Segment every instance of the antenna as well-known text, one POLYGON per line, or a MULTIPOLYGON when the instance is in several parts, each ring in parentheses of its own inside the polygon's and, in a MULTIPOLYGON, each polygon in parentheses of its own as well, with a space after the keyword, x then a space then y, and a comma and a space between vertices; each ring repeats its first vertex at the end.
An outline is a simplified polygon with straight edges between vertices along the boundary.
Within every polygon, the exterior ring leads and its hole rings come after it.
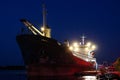
POLYGON ((85 43, 85 39, 86 37, 84 35, 80 38, 82 38, 82 45, 86 44, 85 43))
POLYGON ((46 10, 45 3, 42 4, 43 10, 43 26, 45 29, 46 26, 46 22, 47 24, 46 19, 46 10))
POLYGON ((42 3, 43 13, 43 27, 42 25, 41 30, 44 36, 50 38, 51 38, 51 29, 47 26, 46 15, 46 7, 44 2, 42 3))

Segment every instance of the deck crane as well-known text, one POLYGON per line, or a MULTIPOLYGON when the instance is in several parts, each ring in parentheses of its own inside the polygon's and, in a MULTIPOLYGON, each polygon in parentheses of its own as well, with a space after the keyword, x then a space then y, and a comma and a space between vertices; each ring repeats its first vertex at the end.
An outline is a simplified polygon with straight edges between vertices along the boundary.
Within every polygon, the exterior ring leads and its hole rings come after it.
POLYGON ((30 22, 25 19, 21 19, 20 21, 27 27, 28 27, 29 31, 30 29, 31 31, 34 35, 40 35, 44 36, 42 32, 33 26, 30 22))
POLYGON ((45 4, 43 4, 43 27, 42 25, 41 30, 39 30, 33 26, 30 22, 25 19, 21 19, 20 21, 27 27, 29 28, 27 29, 30 29, 34 35, 39 35, 44 36, 48 38, 51 38, 51 29, 47 24, 46 15, 46 11, 45 4))

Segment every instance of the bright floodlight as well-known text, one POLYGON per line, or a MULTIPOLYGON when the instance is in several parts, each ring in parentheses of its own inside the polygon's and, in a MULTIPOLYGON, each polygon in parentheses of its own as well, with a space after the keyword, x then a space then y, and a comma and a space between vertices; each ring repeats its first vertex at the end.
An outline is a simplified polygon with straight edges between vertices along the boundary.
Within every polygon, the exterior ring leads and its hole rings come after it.
POLYGON ((95 50, 96 48, 95 44, 94 46, 93 44, 92 49, 95 50))
POLYGON ((41 27, 41 31, 44 31, 46 29, 43 27, 41 27))
POLYGON ((87 47, 86 46, 85 51, 88 51, 90 49, 87 47))
POLYGON ((74 42, 73 45, 75 48, 79 46, 77 42, 74 42))
POLYGON ((90 41, 89 43, 88 41, 87 46, 90 47, 91 45, 90 41))
POLYGON ((71 46, 68 48, 71 50, 73 50, 73 47, 71 46))
POLYGON ((77 47, 73 49, 75 50, 73 51, 79 51, 79 48, 77 47))

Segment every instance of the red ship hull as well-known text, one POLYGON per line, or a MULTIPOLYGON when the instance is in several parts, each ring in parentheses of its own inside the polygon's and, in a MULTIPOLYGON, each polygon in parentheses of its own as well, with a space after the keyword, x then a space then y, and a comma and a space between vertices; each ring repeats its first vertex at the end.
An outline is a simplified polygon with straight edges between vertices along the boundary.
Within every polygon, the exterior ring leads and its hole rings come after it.
POLYGON ((93 69, 93 67, 91 63, 89 62, 87 62, 73 55, 71 51, 65 46, 61 44, 62 45, 58 44, 58 42, 56 40, 48 38, 42 36, 28 35, 18 35, 16 38, 21 50, 25 64, 27 68, 27 72, 28 76, 57 76, 74 75, 76 73, 93 69))
MULTIPOLYGON (((28 65, 27 68, 27 72, 29 76, 68 76, 73 75, 80 72, 91 70, 93 69, 92 64, 87 63, 81 60, 80 63, 68 64, 60 64, 62 65, 54 64, 47 64, 33 65, 28 65)), ((76 59, 75 61, 77 62, 76 59)))

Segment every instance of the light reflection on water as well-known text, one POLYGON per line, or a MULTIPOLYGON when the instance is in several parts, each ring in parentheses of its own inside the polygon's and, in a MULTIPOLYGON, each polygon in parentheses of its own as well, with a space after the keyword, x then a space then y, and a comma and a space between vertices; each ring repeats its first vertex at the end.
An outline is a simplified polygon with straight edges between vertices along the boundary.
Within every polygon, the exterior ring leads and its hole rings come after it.
POLYGON ((56 76, 58 77, 29 77, 28 80, 97 80, 96 77, 97 76, 85 76, 81 77, 69 76, 58 76, 60 77, 56 76))
POLYGON ((21 70, 0 70, 0 80, 97 80, 95 76, 84 76, 80 77, 70 76, 61 76, 57 77, 59 76, 53 77, 27 77, 26 72, 27 71, 21 70))
POLYGON ((82 78, 85 80, 97 80, 96 77, 97 76, 83 76, 82 78))

